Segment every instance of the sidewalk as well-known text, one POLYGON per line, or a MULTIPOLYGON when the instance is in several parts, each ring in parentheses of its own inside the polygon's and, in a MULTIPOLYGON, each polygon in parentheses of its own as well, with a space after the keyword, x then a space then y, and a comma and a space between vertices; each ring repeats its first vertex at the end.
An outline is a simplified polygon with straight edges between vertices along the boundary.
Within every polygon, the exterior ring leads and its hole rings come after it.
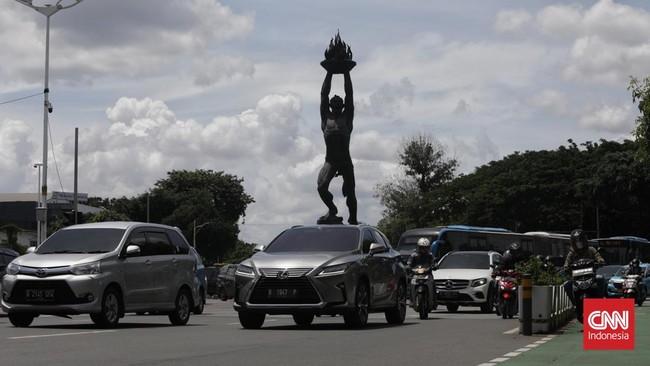
MULTIPOLYGON (((650 305, 647 301, 642 307, 635 306, 635 350, 631 351, 622 350, 618 351, 606 350, 599 351, 583 349, 583 326, 575 320, 571 321, 567 326, 557 332, 557 336, 537 347, 532 348, 503 362, 496 364, 505 366, 564 365, 615 365, 619 364, 632 365, 646 365, 650 359, 650 305)), ((537 339, 531 338, 531 344, 537 339)))

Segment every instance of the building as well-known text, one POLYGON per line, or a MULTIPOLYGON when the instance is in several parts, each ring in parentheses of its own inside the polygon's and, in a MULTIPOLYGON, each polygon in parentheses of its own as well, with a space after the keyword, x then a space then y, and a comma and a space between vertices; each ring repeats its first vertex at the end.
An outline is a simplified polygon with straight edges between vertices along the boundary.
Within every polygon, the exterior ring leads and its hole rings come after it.
MULTIPOLYGON (((18 243, 24 246, 35 246, 37 242, 37 231, 36 208, 38 205, 39 194, 35 193, 0 193, 0 227, 9 224, 15 224, 22 230, 18 235, 18 243)), ((65 214, 72 214, 74 211, 74 194, 67 192, 57 192, 55 191, 48 194, 47 199, 48 216, 47 221, 51 222, 65 214)), ((77 198, 77 206, 79 214, 94 213, 100 212, 102 208, 93 207, 85 204, 88 200, 88 194, 84 193, 78 193, 77 198)), ((6 242, 7 238, 5 233, 0 231, 0 244, 6 242)))

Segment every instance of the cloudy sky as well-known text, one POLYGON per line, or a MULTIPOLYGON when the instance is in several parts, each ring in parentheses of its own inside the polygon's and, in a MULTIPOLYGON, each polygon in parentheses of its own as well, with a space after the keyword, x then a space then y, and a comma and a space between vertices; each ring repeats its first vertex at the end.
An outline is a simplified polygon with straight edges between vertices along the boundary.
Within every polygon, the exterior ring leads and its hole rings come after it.
MULTIPOLYGON (((319 64, 325 49, 336 32, 351 46, 357 66, 352 72, 356 110, 351 152, 355 166, 360 221, 376 225, 383 209, 374 195, 376 185, 398 174, 397 151, 403 139, 420 133, 433 133, 460 162, 459 172, 469 173, 481 165, 518 151, 555 149, 571 138, 578 142, 629 139, 638 112, 627 89, 630 75, 642 78, 650 75, 650 5, 645 0, 555 1, 483 0, 468 1, 374 0, 321 1, 269 0, 88 0, 51 16, 50 65, 50 100, 55 111, 50 115, 48 191, 73 191, 74 129, 79 128, 79 192, 102 197, 131 197, 147 191, 170 170, 212 169, 242 177, 246 192, 255 198, 241 227, 241 240, 266 243, 287 226, 312 223, 326 211, 316 192, 316 177, 324 159, 324 145, 320 129, 319 94, 325 73, 319 64)), ((0 16, 0 193, 36 192, 38 176, 32 164, 43 161, 43 95, 46 17, 13 0, 3 0, 0 16)), ((340 192, 341 178, 334 179, 331 188, 344 219, 348 211, 340 192)), ((343 95, 343 77, 334 76, 332 94, 343 95)), ((35 5, 55 2, 34 0, 35 5)))

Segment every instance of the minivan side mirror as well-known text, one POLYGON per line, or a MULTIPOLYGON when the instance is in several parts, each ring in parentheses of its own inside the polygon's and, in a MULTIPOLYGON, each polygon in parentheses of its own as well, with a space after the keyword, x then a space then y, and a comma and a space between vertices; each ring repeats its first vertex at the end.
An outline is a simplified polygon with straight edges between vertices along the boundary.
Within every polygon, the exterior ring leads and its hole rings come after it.
POLYGON ((27 254, 34 252, 37 248, 35 246, 31 246, 27 248, 26 253, 27 254))
POLYGON ((257 244, 253 249, 253 253, 260 252, 264 250, 265 248, 266 247, 262 244, 257 244))
POLYGON ((125 252, 125 256, 127 257, 134 256, 138 255, 141 251, 140 247, 136 245, 128 245, 125 252))

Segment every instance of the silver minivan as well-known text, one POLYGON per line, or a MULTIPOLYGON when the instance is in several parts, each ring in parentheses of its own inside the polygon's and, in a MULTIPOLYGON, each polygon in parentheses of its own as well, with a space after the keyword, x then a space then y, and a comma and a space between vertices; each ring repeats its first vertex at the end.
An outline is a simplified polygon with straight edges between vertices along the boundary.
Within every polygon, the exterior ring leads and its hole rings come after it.
POLYGON ((132 222, 103 222, 70 226, 56 232, 48 238, 36 249, 15 259, 6 269, 6 274, 2 280, 2 309, 7 312, 10 322, 17 327, 28 327, 40 314, 62 315, 89 314, 93 322, 104 327, 113 327, 127 313, 147 312, 168 315, 172 325, 185 325, 194 306, 199 300, 198 282, 196 278, 196 260, 190 252, 190 246, 178 228, 156 224, 132 222))

